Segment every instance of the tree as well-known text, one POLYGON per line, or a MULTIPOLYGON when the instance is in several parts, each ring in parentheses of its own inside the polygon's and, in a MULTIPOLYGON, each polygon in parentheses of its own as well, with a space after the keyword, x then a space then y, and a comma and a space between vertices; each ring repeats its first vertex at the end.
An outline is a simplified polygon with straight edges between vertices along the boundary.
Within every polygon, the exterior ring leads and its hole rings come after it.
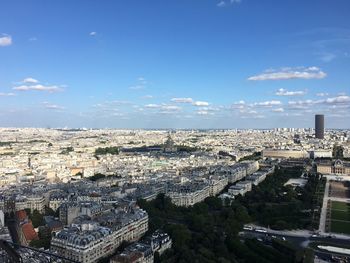
POLYGON ((31 220, 34 228, 36 228, 45 224, 43 216, 38 210, 34 210, 32 214, 31 213, 29 217, 31 220))
POLYGON ((95 154, 96 156, 101 155, 110 154, 114 155, 118 155, 120 150, 119 149, 118 147, 108 147, 102 148, 100 147, 95 150, 95 154))

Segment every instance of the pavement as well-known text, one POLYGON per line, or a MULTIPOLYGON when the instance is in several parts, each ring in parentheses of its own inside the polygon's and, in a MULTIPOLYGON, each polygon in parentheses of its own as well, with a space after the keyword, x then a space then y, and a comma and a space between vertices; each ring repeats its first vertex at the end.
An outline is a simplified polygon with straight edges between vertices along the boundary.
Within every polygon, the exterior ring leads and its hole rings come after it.
MULTIPOLYGON (((330 176, 326 176, 327 179, 325 187, 323 202, 321 211, 320 216, 319 233, 325 234, 326 235, 325 229, 327 220, 328 201, 336 201, 350 203, 350 199, 348 198, 330 197, 329 194, 329 184, 330 186, 329 180, 332 179, 334 180, 335 177, 340 177, 338 176, 332 176, 328 175, 330 176)), ((337 234, 333 234, 336 235, 343 236, 345 235, 337 234)), ((346 179, 349 180, 349 178, 346 179)), ((349 235, 348 238, 350 238, 349 235)), ((350 176, 346 176, 349 177, 350 177, 350 176)))
POLYGON ((329 187, 329 181, 327 176, 327 179, 325 187, 323 202, 321 211, 320 215, 320 219, 319 230, 321 233, 325 233, 325 229, 327 217, 327 207, 328 203, 329 187))
POLYGON ((328 197, 328 200, 335 201, 343 202, 348 203, 350 203, 350 199, 349 198, 345 198, 333 197, 328 197))

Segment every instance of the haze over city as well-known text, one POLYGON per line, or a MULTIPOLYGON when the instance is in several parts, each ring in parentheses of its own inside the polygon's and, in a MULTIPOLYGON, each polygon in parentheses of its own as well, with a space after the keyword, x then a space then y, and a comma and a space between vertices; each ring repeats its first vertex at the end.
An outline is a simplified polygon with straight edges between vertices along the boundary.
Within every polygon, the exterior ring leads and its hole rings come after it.
POLYGON ((350 38, 349 1, 263 1, 241 0, 123 1, 47 1, 32 0, 22 1, 13 0, 0 2, 0 127, 139 128, 263 128, 286 127, 314 127, 314 114, 326 114, 326 128, 349 128, 350 118, 349 76, 350 60, 350 38))

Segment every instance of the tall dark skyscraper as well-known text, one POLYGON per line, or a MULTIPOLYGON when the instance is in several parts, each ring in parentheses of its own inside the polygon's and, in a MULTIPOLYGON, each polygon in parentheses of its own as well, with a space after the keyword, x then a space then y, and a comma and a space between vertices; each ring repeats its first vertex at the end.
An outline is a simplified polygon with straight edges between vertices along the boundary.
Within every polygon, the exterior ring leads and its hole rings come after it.
POLYGON ((315 138, 320 139, 324 139, 324 115, 317 114, 319 115, 315 115, 315 138))

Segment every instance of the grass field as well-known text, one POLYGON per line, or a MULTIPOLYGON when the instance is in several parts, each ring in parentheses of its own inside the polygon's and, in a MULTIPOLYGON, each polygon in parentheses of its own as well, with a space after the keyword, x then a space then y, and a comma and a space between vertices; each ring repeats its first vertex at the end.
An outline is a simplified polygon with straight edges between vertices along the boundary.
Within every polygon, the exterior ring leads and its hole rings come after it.
POLYGON ((336 201, 332 201, 332 205, 331 203, 332 210, 340 210, 349 211, 350 209, 350 203, 340 202, 336 201))
POLYGON ((336 221, 332 220, 331 223, 331 232, 337 233, 350 234, 350 221, 336 221))
POLYGON ((346 211, 336 210, 332 210, 331 213, 332 216, 331 216, 333 220, 337 220, 350 221, 350 213, 346 211))
POLYGON ((338 233, 350 234, 350 204, 342 202, 332 201, 331 206, 331 232, 338 233))

